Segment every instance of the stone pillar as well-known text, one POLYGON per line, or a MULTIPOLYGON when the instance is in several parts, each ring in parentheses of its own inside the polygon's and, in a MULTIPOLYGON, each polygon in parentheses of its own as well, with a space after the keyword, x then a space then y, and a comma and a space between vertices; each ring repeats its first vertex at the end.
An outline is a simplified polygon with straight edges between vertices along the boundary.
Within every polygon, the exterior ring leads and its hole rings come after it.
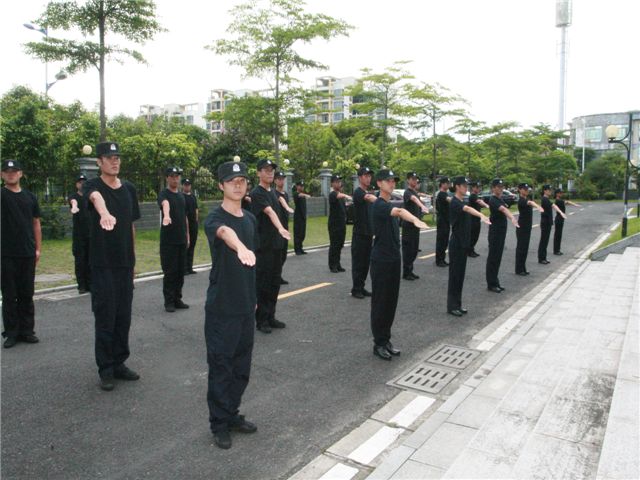
POLYGON ((331 182, 332 170, 328 168, 322 168, 320 171, 319 177, 321 185, 321 195, 327 199, 329 195, 331 190, 331 182))
POLYGON ((285 171, 285 176, 284 191, 290 194, 291 194, 293 187, 293 177, 294 175, 292 171, 285 171))
POLYGON ((353 174, 352 176, 353 188, 353 192, 360 186, 359 182, 359 178, 357 174, 353 174))
POLYGON ((82 157, 74 159, 77 162, 80 172, 85 175, 88 179, 95 178, 99 175, 99 169, 97 165, 97 159, 95 158, 82 157))

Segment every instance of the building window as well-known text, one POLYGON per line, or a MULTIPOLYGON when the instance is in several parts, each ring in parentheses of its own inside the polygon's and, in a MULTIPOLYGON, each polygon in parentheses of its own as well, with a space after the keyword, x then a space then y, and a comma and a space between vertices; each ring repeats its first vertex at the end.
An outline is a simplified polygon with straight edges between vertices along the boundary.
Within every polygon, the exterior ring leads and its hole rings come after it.
POLYGON ((334 113, 333 115, 333 119, 335 122, 339 122, 339 121, 343 120, 343 113, 334 113))
POLYGON ((587 127, 585 130, 585 140, 588 142, 600 142, 602 139, 602 127, 600 126, 596 126, 594 127, 587 127))
POLYGON ((343 90, 341 89, 335 89, 333 92, 334 96, 341 96, 343 94, 343 90))
POLYGON ((322 114, 321 113, 320 118, 321 123, 328 123, 329 121, 329 114, 322 114))
POLYGON ((618 134, 616 138, 616 140, 621 140, 627 135, 628 131, 628 125, 616 125, 616 126, 618 129, 618 134))
POLYGON ((343 107, 343 101, 341 100, 337 100, 333 102, 334 109, 342 109, 343 107))

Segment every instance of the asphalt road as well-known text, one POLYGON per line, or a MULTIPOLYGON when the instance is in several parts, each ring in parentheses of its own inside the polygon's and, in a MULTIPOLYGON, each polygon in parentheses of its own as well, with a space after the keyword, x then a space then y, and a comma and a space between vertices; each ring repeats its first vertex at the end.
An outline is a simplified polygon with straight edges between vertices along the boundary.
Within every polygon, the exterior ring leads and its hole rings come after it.
MULTIPOLYGON (((278 318, 288 323, 286 329, 267 335, 256 332, 252 375, 241 410, 260 427, 256 435, 234 436, 234 447, 227 452, 215 448, 209 431, 206 398, 207 367, 203 332, 205 291, 209 280, 206 272, 186 277, 184 298, 192 309, 171 314, 164 312, 160 279, 136 283, 129 366, 142 374, 139 382, 119 383, 113 393, 99 390, 93 354, 93 320, 88 296, 36 302, 36 331, 42 342, 36 345, 21 344, 2 352, 2 478, 167 478, 265 479, 286 478, 356 426, 399 392, 385 384, 424 357, 426 352, 443 343, 466 345, 473 335, 588 244, 620 217, 622 206, 617 203, 596 203, 581 210, 569 206, 571 214, 565 224, 562 258, 549 254, 550 266, 539 265, 535 258, 540 229, 534 227, 528 263, 529 278, 514 275, 515 235, 512 225, 509 229, 500 277, 507 290, 499 295, 486 290, 484 273, 487 249, 485 224, 477 249, 482 257, 469 259, 463 301, 470 313, 460 320, 445 313, 447 270, 435 267, 433 257, 416 261, 417 282, 402 281, 399 305, 393 330, 393 343, 404 351, 390 363, 374 358, 369 323, 370 301, 351 298, 350 251, 345 247, 342 258, 347 273, 331 274, 328 269, 326 249, 300 257, 289 257, 283 272, 291 283, 282 293, 327 282, 331 284, 278 301, 278 318)), ((421 235, 421 256, 434 253, 435 231, 421 235)))

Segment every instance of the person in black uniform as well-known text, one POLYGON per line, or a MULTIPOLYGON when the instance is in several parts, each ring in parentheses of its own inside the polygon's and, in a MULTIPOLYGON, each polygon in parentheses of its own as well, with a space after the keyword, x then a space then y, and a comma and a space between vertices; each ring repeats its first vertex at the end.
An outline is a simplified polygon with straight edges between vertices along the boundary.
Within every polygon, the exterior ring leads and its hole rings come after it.
POLYGON ((578 207, 581 205, 567 200, 566 201, 562 198, 563 192, 561 188, 554 190, 555 203, 554 207, 557 207, 554 225, 554 240, 553 251, 554 255, 563 255, 561 249, 561 245, 564 222, 566 218, 566 204, 578 207))
MULTIPOLYGON (((481 227, 481 221, 479 217, 473 216, 470 219, 470 242, 468 256, 474 258, 481 255, 475 251, 475 247, 479 238, 481 227)), ((477 211, 481 211, 482 208, 490 208, 479 196, 480 190, 480 183, 476 181, 470 181, 467 186, 471 188, 471 191, 468 201, 469 206, 477 211)))
POLYGON ((516 231, 517 243, 515 257, 515 274, 522 276, 530 275, 526 268, 526 261, 529 246, 532 227, 532 214, 533 208, 537 208, 541 213, 545 211, 536 203, 528 198, 530 187, 527 183, 522 183, 518 185, 519 194, 518 205, 519 214, 518 219, 519 228, 516 231))
POLYGON ((373 355, 385 360, 391 360, 392 356, 400 354, 400 350, 396 349, 390 341, 391 337, 391 328, 394 320, 397 304, 399 291, 401 270, 401 260, 398 218, 411 223, 418 228, 427 228, 426 224, 414 216, 405 209, 395 207, 390 203, 391 195, 398 179, 392 170, 382 169, 376 173, 376 180, 380 193, 371 210, 374 238, 374 243, 371 256, 372 299, 371 304, 371 328, 374 342, 373 355))
POLYGON ((449 217, 449 204, 451 200, 448 194, 449 186, 449 181, 448 177, 441 177, 439 180, 439 191, 436 197, 435 204, 437 216, 436 250, 435 261, 436 265, 440 267, 444 267, 448 265, 446 261, 446 253, 450 230, 449 217))
POLYGON ((40 219, 41 215, 37 198, 28 190, 21 188, 22 169, 18 160, 8 159, 2 162, 1 174, 4 185, 1 190, 1 276, 2 307, 4 348, 12 348, 19 340, 28 343, 40 342, 34 331, 35 321, 35 314, 33 298, 34 292, 35 268, 40 258, 42 237, 40 219))
POLYGON ((70 211, 73 219, 72 242, 72 252, 74 256, 75 272, 79 294, 84 294, 90 290, 89 246, 90 237, 89 230, 89 217, 86 200, 82 192, 83 184, 87 179, 85 175, 81 174, 77 179, 76 184, 77 191, 69 197, 70 211))
POLYGON ((189 227, 186 215, 186 204, 184 195, 177 190, 180 183, 181 170, 175 166, 166 168, 166 179, 167 187, 159 193, 157 202, 162 213, 162 218, 160 234, 160 248, 161 266, 164 274, 163 285, 164 307, 167 312, 174 312, 178 309, 189 309, 188 305, 182 301, 182 290, 184 283, 184 269, 186 253, 189 243, 189 227))
MULTIPOLYGON (((407 222, 402 222, 402 245, 403 279, 413 281, 420 277, 413 272, 413 265, 418 253, 420 237, 420 230, 413 223, 407 222)), ((420 220, 423 213, 428 213, 428 210, 421 200, 417 191, 419 180, 417 172, 409 172, 406 177, 407 186, 404 192, 403 198, 404 202, 404 209, 420 220)))
POLYGON ((551 191, 551 186, 546 183, 543 187, 543 195, 541 201, 541 206, 543 211, 540 218, 540 224, 541 234, 538 249, 538 263, 546 265, 550 263, 547 259, 547 249, 553 222, 553 211, 560 212, 561 216, 567 217, 564 213, 560 211, 557 205, 551 203, 550 199, 551 191))
POLYGON ((449 242, 449 256, 450 260, 447 299, 447 313, 459 317, 467 313, 467 309, 462 307, 462 293, 466 269, 466 265, 471 238, 470 217, 476 218, 490 225, 490 220, 476 208, 464 204, 464 198, 468 188, 467 179, 463 176, 454 177, 452 184, 453 196, 450 205, 450 214, 451 236, 449 242))
POLYGON ((491 181, 492 194, 489 199, 490 217, 491 224, 489 228, 488 238, 489 250, 486 265, 486 273, 487 289, 495 293, 499 293, 506 289, 500 285, 498 275, 503 252, 507 229, 507 217, 517 229, 518 221, 512 214, 505 203, 502 199, 502 194, 504 190, 504 184, 502 179, 496 178, 491 181))
POLYGON ((212 263, 205 305, 205 337, 207 352, 207 362, 209 368, 207 398, 210 426, 217 446, 224 449, 230 448, 232 444, 230 432, 253 433, 257 431, 256 425, 246 420, 239 412, 242 396, 248 384, 250 374, 254 334, 253 324, 255 316, 256 296, 256 257, 254 253, 258 246, 257 223, 255 216, 241 207, 241 202, 247 188, 247 169, 245 163, 225 162, 218 167, 219 188, 223 191, 224 198, 221 206, 210 212, 205 221, 205 232, 209 241, 212 263))
POLYGON ((188 178, 182 179, 182 191, 185 201, 185 208, 188 224, 189 240, 189 244, 187 249, 185 265, 185 275, 196 274, 197 272, 193 270, 194 253, 196 242, 198 237, 199 221, 199 211, 197 198, 192 192, 192 183, 188 178))
POLYGON ((276 307, 280 286, 282 267, 282 254, 283 244, 290 239, 290 234, 281 223, 278 214, 279 207, 276 195, 271 187, 277 165, 270 160, 262 159, 257 164, 257 172, 259 179, 259 183, 251 192, 251 209, 257 220, 259 239, 259 247, 256 252, 256 274, 257 308, 255 314, 257 329, 266 334, 271 333, 272 328, 285 328, 286 324, 275 318, 276 307))
POLYGON ((139 375, 124 364, 129 357, 129 334, 131 322, 135 257, 135 232, 134 221, 141 217, 135 187, 129 182, 118 178, 121 162, 118 144, 114 142, 103 142, 96 145, 97 163, 101 173, 99 177, 86 181, 83 187, 90 214, 90 246, 91 292, 92 308, 95 318, 95 355, 100 378, 100 387, 106 391, 114 390, 114 378, 130 381, 139 380, 139 375))
POLYGON ((358 171, 359 186, 353 191, 354 224, 352 234, 351 252, 352 260, 352 286, 351 295, 356 298, 361 299, 371 296, 371 292, 367 291, 365 287, 366 278, 369 272, 370 259, 373 240, 373 235, 370 217, 370 205, 376 201, 377 197, 372 193, 370 187, 373 173, 369 167, 361 167, 358 171))
POLYGON ((294 232, 294 250, 296 255, 303 255, 307 253, 303 249, 303 243, 306 236, 307 210, 307 199, 311 196, 304 192, 304 181, 300 180, 295 185, 295 189, 293 193, 294 207, 295 205, 294 216, 294 224, 293 228, 294 232))
POLYGON ((328 225, 330 244, 328 256, 329 270, 334 273, 347 271, 341 265, 340 258, 346 235, 346 214, 345 199, 352 199, 349 196, 341 192, 342 182, 340 175, 332 175, 331 180, 331 184, 332 190, 329 195, 329 208, 328 225))
MULTIPOLYGON (((275 187, 275 191, 278 201, 279 210, 278 211, 278 215, 281 223, 286 230, 289 231, 289 215, 294 213, 294 211, 289 205, 289 196, 284 188, 286 177, 285 173, 281 171, 276 172, 274 181, 275 187)), ((287 259, 288 249, 288 242, 283 242, 282 255, 282 270, 287 259)), ((282 285, 286 285, 290 282, 286 281, 281 275, 280 284, 282 285)))

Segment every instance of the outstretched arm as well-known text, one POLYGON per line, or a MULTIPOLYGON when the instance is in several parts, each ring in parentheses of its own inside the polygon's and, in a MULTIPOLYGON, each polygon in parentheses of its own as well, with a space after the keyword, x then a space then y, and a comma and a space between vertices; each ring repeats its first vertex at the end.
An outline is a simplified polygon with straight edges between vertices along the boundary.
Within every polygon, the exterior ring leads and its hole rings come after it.
POLYGON ((272 223, 276 228, 281 236, 287 240, 290 240, 291 237, 289 231, 286 230, 281 223, 276 213, 271 206, 264 208, 263 212, 268 216, 272 223))
POLYGON ((477 203, 483 208, 489 208, 489 206, 485 201, 479 198, 478 197, 477 203))
POLYGON ((535 202, 531 200, 530 200, 526 203, 530 206, 537 209, 540 213, 544 212, 544 209, 535 202))
POLYGON ((575 207, 581 207, 581 205, 577 203, 575 203, 571 201, 568 200, 564 202, 567 203, 565 204, 571 205, 575 207))
POLYGON ((294 210, 289 206, 284 198, 285 197, 279 197, 278 200, 282 207, 289 213, 294 213, 294 210))
POLYGON ((471 207, 470 208, 467 204, 463 207, 463 211, 471 215, 479 218, 485 223, 489 225, 491 225, 491 223, 490 219, 480 212, 471 207))
POLYGON ((115 227, 116 223, 116 218, 111 215, 107 209, 104 199, 98 191, 93 191, 89 197, 89 201, 91 201, 95 209, 100 216, 100 226, 104 229, 110 231, 115 227))
POLYGON ((512 223, 516 228, 520 228, 517 220, 513 215, 509 209, 503 205, 498 209, 512 222, 512 223))
POLYGON ((35 246, 35 260, 37 265, 40 258, 41 253, 42 235, 41 226, 41 222, 39 217, 34 217, 32 223, 34 232, 35 246))
POLYGON ((225 242, 228 247, 237 253, 238 258, 242 264, 249 266, 254 266, 256 261, 254 252, 248 249, 240 240, 234 230, 226 226, 222 226, 216 231, 216 236, 225 242))
POLYGON ((564 213, 562 211, 555 203, 553 204, 552 205, 552 209, 556 211, 563 219, 566 219, 567 217, 568 216, 564 213))
POLYGON ((428 210, 424 204, 420 201, 418 197, 414 196, 411 196, 411 201, 413 202, 420 207, 422 212, 424 213, 428 213, 428 210))
POLYGON ((71 208, 70 210, 72 214, 75 214, 79 212, 78 203, 76 199, 71 199, 70 204, 71 204, 71 208))
POLYGON ((165 226, 171 224, 170 210, 170 206, 168 200, 163 200, 161 205, 162 205, 163 216, 162 225, 165 226))
POLYGON ((425 229, 429 228, 427 224, 419 219, 413 215, 407 210, 403 208, 399 208, 395 207, 397 208, 392 208, 391 212, 391 216, 399 217, 403 220, 414 225, 418 228, 425 229))

